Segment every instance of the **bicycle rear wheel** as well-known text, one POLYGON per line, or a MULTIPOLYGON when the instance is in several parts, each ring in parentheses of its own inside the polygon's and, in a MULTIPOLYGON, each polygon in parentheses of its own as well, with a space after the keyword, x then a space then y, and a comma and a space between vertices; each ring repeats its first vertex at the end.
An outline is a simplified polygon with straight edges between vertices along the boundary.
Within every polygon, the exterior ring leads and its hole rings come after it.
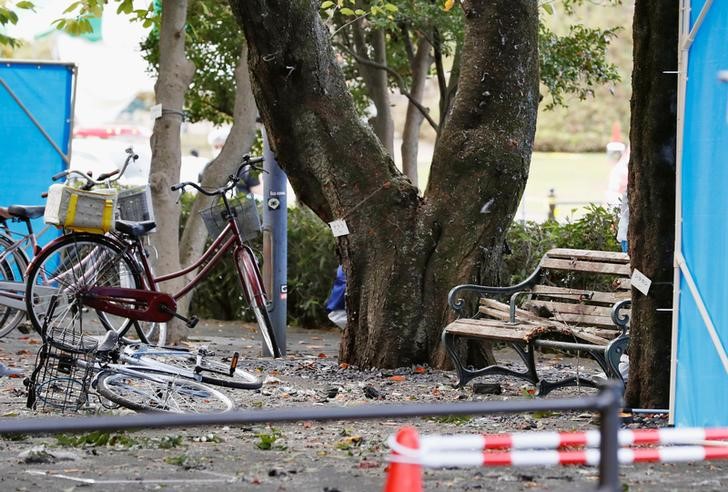
POLYGON ((8 334, 22 322, 25 316, 25 311, 7 305, 2 302, 4 299, 22 302, 25 286, 23 276, 28 266, 28 262, 25 254, 18 250, 10 252, 10 248, 15 244, 12 239, 4 236, 0 236, 0 281, 2 285, 2 290, 4 295, 0 295, 0 338, 8 334))
POLYGON ((254 314, 264 342, 270 354, 275 358, 281 357, 281 353, 267 308, 268 301, 267 296, 264 290, 259 268, 251 250, 247 246, 238 250, 236 254, 238 271, 244 293, 250 306, 254 314))
POLYGON ((136 411, 144 411, 178 413, 219 413, 231 410, 233 406, 232 400, 221 392, 195 381, 150 370, 146 368, 135 367, 131 368, 103 371, 97 378, 96 389, 100 395, 117 404, 136 411))
MULTIPOLYGON (((185 349, 162 347, 151 347, 142 345, 124 347, 124 355, 129 357, 128 362, 148 366, 154 368, 160 365, 167 366, 172 371, 178 369, 182 371, 182 375, 193 377, 197 362, 197 352, 185 349)), ((237 367, 231 376, 229 373, 232 357, 225 357, 212 354, 204 354, 201 363, 202 370, 199 374, 202 383, 237 389, 259 389, 263 383, 253 374, 237 367)))
MULTIPOLYGON (((28 271, 25 299, 29 318, 35 329, 41 334, 47 316, 47 328, 70 329, 89 335, 100 335, 110 328, 122 334, 131 326, 132 319, 97 311, 93 315, 83 302, 84 294, 89 288, 99 286, 133 288, 143 288, 137 265, 128 256, 117 243, 103 236, 90 234, 68 234, 44 249, 33 261, 28 271), (56 308, 48 314, 50 300, 56 297, 56 308)), ((117 303, 124 304, 119 300, 113 300, 117 303)))

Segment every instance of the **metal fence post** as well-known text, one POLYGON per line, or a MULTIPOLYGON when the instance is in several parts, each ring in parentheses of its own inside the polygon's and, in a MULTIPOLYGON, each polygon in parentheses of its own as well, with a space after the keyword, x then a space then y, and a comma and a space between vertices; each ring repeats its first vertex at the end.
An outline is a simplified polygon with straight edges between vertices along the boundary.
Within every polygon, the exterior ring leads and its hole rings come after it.
POLYGON ((622 393, 620 385, 611 384, 599 394, 600 406, 600 432, 601 436, 600 447, 599 478, 599 491, 620 492, 619 471, 619 441, 618 435, 620 426, 619 411, 620 413, 622 393))
MULTIPOLYGON (((279 166, 271 149, 265 128, 262 129, 263 141, 264 165, 267 172, 264 178, 263 226, 264 232, 264 281, 271 303, 269 313, 281 355, 286 356, 287 298, 287 225, 288 220, 287 205, 287 177, 279 166)), ((263 343, 263 350, 265 355, 269 356, 267 348, 263 343)))

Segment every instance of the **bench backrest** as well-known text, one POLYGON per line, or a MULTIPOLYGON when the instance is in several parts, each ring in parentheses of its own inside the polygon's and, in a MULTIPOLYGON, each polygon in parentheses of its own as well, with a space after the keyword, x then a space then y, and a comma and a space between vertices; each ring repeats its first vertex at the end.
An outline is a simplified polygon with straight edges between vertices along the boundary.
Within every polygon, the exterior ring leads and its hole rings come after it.
POLYGON ((523 307, 543 318, 552 318, 570 325, 601 327, 613 330, 617 328, 612 321, 611 314, 612 305, 621 300, 630 298, 630 279, 631 271, 627 253, 557 248, 548 251, 542 259, 539 266, 541 274, 523 307))

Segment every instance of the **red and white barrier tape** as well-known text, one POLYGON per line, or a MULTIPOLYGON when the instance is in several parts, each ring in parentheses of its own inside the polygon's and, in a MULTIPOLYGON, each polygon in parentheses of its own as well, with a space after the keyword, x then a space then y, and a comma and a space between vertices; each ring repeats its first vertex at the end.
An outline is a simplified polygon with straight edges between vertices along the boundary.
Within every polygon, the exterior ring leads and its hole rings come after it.
MULTIPOLYGON (((586 447, 598 447, 600 443, 600 433, 596 430, 579 432, 529 432, 485 435, 429 435, 420 437, 420 449, 435 451, 490 450, 495 449, 552 449, 581 446, 586 447)), ((728 428, 661 428, 663 429, 620 430, 618 437, 620 446, 655 444, 669 445, 688 444, 700 444, 706 441, 719 441, 728 440, 728 428)))
MULTIPOLYGON (((390 460, 394 462, 417 464, 429 468, 452 467, 469 467, 484 466, 489 467, 512 466, 599 465, 600 453, 598 449, 572 450, 565 451, 549 450, 497 452, 455 451, 445 452, 407 449, 405 454, 391 456, 390 460)), ((618 452, 619 464, 628 464, 650 462, 670 463, 728 459, 728 447, 683 446, 656 448, 621 448, 618 452)))

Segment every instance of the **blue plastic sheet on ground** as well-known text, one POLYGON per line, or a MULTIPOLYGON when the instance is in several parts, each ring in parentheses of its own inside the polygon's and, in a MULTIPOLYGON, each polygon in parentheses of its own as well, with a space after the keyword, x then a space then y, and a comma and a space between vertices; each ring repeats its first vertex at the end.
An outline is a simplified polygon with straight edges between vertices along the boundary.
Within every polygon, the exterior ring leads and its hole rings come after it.
MULTIPOLYGON (((65 161, 17 102, 16 97, 37 121, 55 144, 64 154, 68 155, 72 130, 72 96, 74 68, 71 64, 19 62, 11 60, 5 60, 0 63, 0 78, 7 88, 0 82, 0 141, 3 145, 0 154, 0 207, 13 204, 28 205, 41 205, 46 202, 40 196, 51 184, 51 176, 68 167, 65 161)), ((43 226, 42 218, 33 222, 36 230, 43 226)), ((52 231, 43 238, 45 242, 58 234, 52 231)), ((15 224, 12 229, 24 232, 24 228, 15 224)))
MULTIPOLYGON (((677 351, 677 369, 675 387, 675 424, 681 426, 728 426, 728 375, 719 356, 720 350, 728 351, 728 230, 728 83, 719 81, 718 72, 728 69, 728 2, 714 2, 690 49, 685 102, 682 173, 682 252, 690 275, 694 278, 699 294, 714 325, 719 339, 717 345, 711 337, 683 274, 680 281, 677 351)), ((691 7, 691 25, 695 21, 706 1, 693 1, 691 7)))

